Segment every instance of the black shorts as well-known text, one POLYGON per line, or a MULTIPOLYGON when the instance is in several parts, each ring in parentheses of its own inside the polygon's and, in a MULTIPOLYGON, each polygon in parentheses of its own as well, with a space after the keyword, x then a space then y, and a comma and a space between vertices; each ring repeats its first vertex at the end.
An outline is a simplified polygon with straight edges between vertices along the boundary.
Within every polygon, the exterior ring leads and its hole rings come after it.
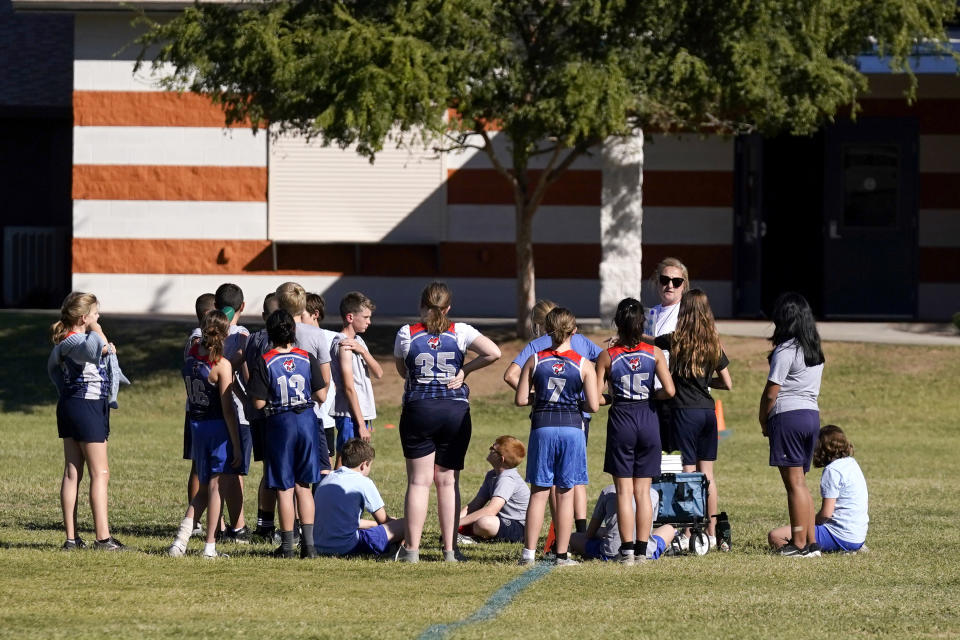
POLYGON ((263 461, 265 454, 265 437, 266 425, 265 427, 266 417, 262 417, 250 418, 250 427, 252 446, 252 456, 254 461, 263 461))
POLYGON ((672 414, 672 408, 669 401, 659 400, 661 401, 654 400, 652 403, 657 415, 659 424, 659 429, 662 451, 669 453, 678 449, 678 445, 676 439, 673 429, 672 414))
POLYGON ((466 453, 472 433, 472 425, 468 402, 459 400, 441 399, 424 399, 409 402, 403 406, 399 427, 400 436, 404 457, 408 459, 417 459, 436 452, 435 464, 452 470, 463 470, 466 453))
POLYGON ((336 434, 336 430, 335 426, 330 428, 323 428, 328 453, 335 451, 337 435, 336 434))
POLYGON ((683 465, 693 465, 700 461, 713 461, 717 460, 718 442, 718 430, 715 409, 693 408, 687 409, 673 408, 672 413, 673 433, 680 451, 683 465))
POLYGON ((106 442, 109 436, 109 407, 107 398, 89 399, 61 396, 58 401, 56 411, 59 438, 71 438, 76 441, 89 443, 106 442))

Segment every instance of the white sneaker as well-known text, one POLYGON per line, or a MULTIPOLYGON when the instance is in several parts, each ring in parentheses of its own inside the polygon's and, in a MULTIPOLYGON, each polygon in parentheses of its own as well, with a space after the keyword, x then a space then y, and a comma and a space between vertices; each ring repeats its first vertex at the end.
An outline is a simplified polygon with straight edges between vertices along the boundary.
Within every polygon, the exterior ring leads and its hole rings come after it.
POLYGON ((472 545, 477 544, 477 540, 470 536, 458 533, 456 541, 458 546, 463 545, 472 545))
POLYGON ((630 553, 628 554, 619 554, 617 561, 620 565, 627 566, 634 566, 636 563, 636 558, 634 553, 630 553))
POLYGON ((690 538, 683 534, 677 534, 676 540, 680 547, 681 551, 686 552, 690 551, 690 538))
POLYGON ((196 522, 192 531, 191 535, 194 536, 200 535, 203 533, 203 529, 199 522, 196 522))
POLYGON ((521 557, 518 561, 518 566, 524 566, 531 567, 536 564, 535 558, 525 558, 521 557))
POLYGON ((176 539, 167 549, 167 555, 171 557, 183 557, 186 553, 186 546, 176 539))
POLYGON ((208 559, 223 559, 231 557, 227 554, 215 550, 211 553, 204 552, 202 555, 203 558, 208 559))
POLYGON ((575 566, 580 564, 580 562, 569 557, 565 558, 555 558, 554 563, 555 566, 575 566))

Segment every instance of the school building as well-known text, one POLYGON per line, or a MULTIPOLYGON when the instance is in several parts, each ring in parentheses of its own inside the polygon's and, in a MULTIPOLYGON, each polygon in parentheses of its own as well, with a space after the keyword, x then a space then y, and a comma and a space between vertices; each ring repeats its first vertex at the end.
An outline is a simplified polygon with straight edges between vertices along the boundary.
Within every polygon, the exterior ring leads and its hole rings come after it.
MULTIPOLYGON (((448 153, 387 147, 372 164, 354 153, 239 126, 226 128, 221 110, 201 96, 163 91, 148 69, 134 73, 132 12, 113 0, 0 0, 0 159, 4 189, 0 259, 4 307, 56 306, 70 289, 95 291, 108 312, 190 313, 195 296, 229 280, 239 284, 254 306, 280 282, 293 279, 333 300, 350 289, 362 289, 377 301, 379 313, 413 315, 423 283, 439 277, 452 285, 457 316, 511 316, 514 312, 514 214, 511 192, 482 152, 448 153)), ((647 135, 610 144, 579 160, 550 191, 536 217, 534 233, 538 295, 558 300, 579 315, 596 316, 619 295, 637 294, 661 257, 676 256, 688 264, 694 285, 706 289, 718 317, 757 317, 768 311, 776 294, 789 288, 806 294, 821 317, 944 320, 960 308, 960 118, 960 80, 952 63, 926 57, 916 60, 920 99, 910 107, 901 96, 906 80, 887 71, 881 60, 861 58, 872 88, 856 124, 841 119, 812 137, 742 138, 647 135)), ((141 0, 136 4, 161 13, 186 5, 178 0, 141 0)))

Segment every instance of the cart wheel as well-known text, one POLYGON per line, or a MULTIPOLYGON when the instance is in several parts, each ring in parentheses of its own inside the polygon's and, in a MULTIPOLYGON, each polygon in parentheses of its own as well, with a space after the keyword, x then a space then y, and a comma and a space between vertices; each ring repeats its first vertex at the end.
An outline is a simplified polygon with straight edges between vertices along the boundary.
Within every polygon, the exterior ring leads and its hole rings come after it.
POLYGON ((707 554, 710 548, 709 540, 705 532, 693 532, 692 530, 691 534, 689 546, 690 551, 696 555, 701 556, 707 554))

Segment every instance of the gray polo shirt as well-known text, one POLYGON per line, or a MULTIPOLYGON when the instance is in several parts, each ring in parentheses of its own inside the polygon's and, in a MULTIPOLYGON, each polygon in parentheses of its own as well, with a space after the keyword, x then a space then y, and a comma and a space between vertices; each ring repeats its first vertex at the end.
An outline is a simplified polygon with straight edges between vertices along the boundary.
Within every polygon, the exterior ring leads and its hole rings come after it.
POLYGON ((485 505, 493 497, 501 498, 506 501, 499 513, 504 519, 524 522, 525 520, 530 494, 528 486, 515 468, 505 470, 498 475, 495 470, 488 471, 478 493, 485 505))
POLYGON ((769 415, 773 415, 795 410, 818 410, 818 398, 824 364, 808 367, 805 363, 802 349, 796 344, 795 340, 790 340, 774 348, 770 363, 770 371, 767 380, 781 386, 774 406, 769 415))

